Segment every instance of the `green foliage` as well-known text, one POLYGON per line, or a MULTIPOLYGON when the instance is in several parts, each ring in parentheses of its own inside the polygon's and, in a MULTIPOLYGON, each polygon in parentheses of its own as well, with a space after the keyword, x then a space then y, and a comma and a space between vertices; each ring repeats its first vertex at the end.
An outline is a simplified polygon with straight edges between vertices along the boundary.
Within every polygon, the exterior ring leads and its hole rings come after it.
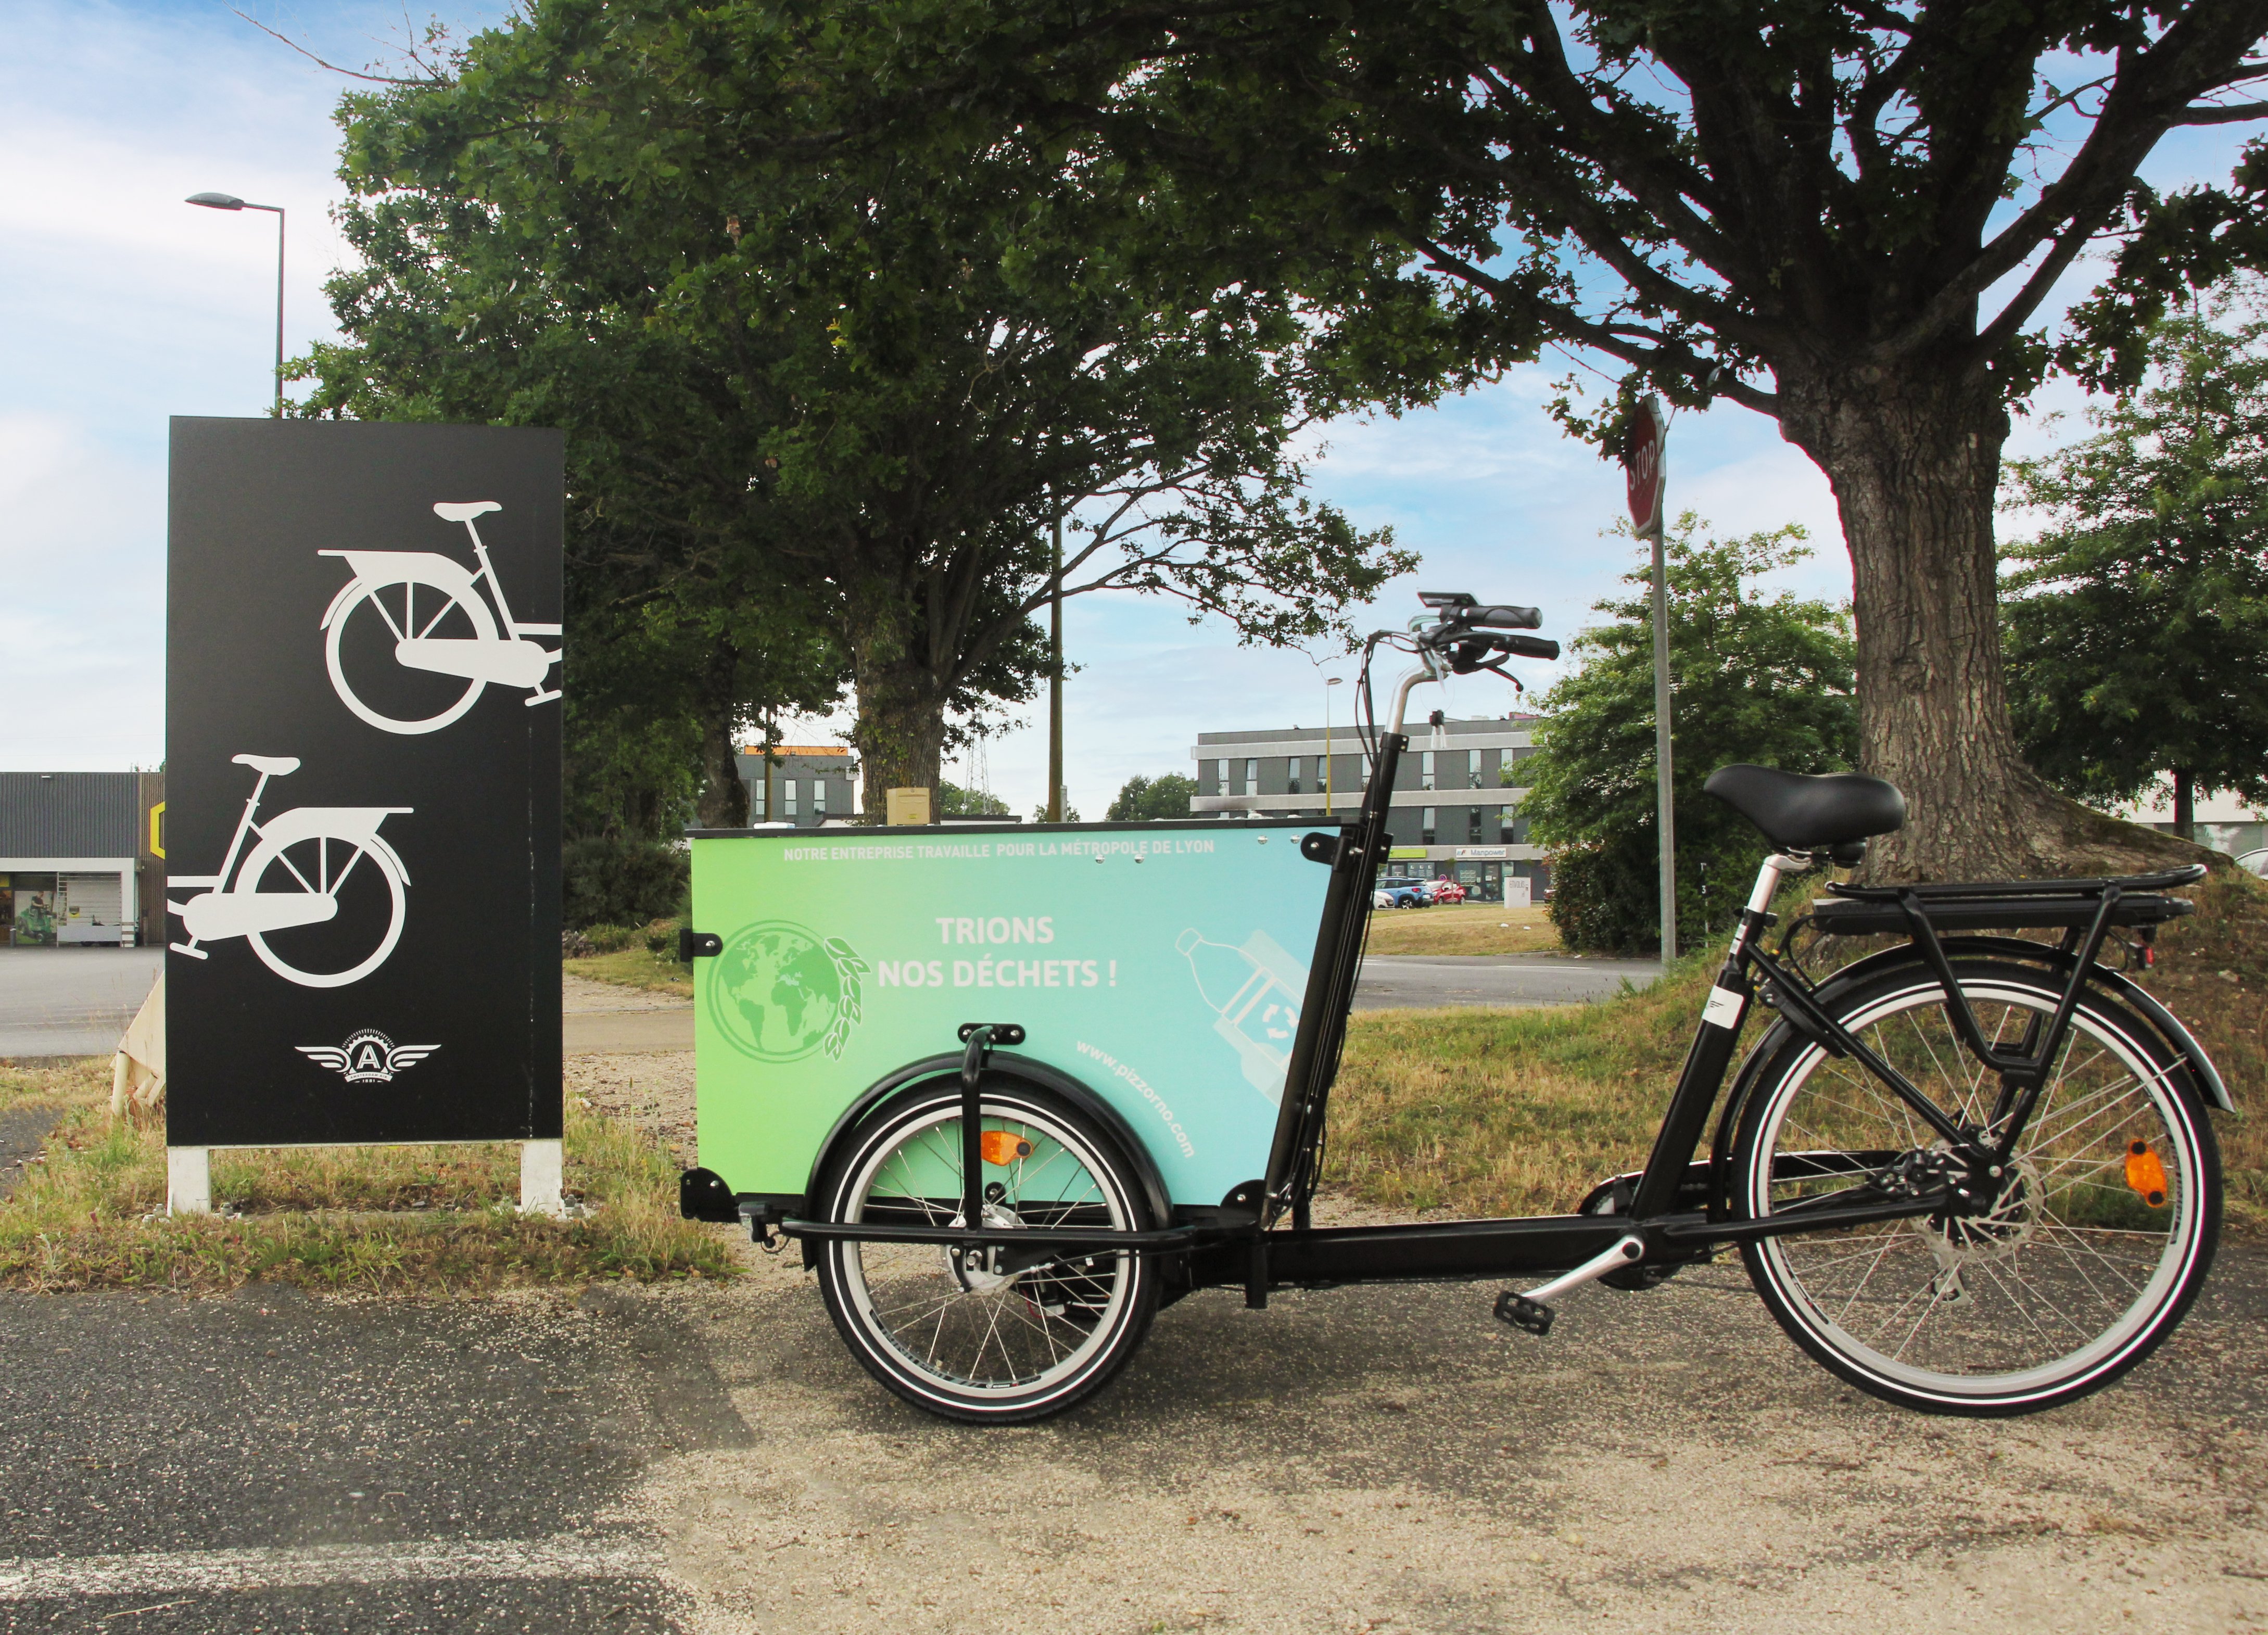
MULTIPOLYGON (((1035 614, 1051 595, 1050 524, 1069 510, 1065 592, 1130 587, 1230 619, 1248 640, 1287 643, 1342 631, 1344 612, 1412 559, 1306 495, 1293 439, 1317 416, 1430 394, 1442 373, 1429 300, 1403 300, 1418 340, 1392 358, 1343 359, 1292 290, 1258 275, 1289 254, 1118 156, 1070 148, 1035 129, 911 150, 814 143, 842 71, 909 25, 842 4, 537 2, 468 45, 451 81, 394 85, 346 99, 343 226, 366 264, 334 285, 350 347, 317 352, 325 410, 490 416, 570 426, 584 468, 577 501, 604 537, 599 563, 637 597, 654 576, 742 667, 794 634, 814 630, 855 676, 870 805, 890 785, 933 785, 949 723, 1028 699, 1048 661, 1035 614)), ((718 755, 717 700, 760 697, 728 659, 702 708, 705 761, 718 755)), ((827 673, 762 663, 775 697, 827 673)))
POLYGON ((2097 801, 2127 799, 2170 772, 2183 808, 2190 788, 2235 790, 2255 800, 2268 799, 2268 325, 2254 298, 2233 297, 2161 320, 2149 330, 2147 383, 2088 416, 2095 435, 2052 456, 2012 468, 2010 500, 2046 512, 2051 522, 2036 540, 2005 546, 2003 627, 2014 723, 2032 764, 2066 793, 2097 801))
POLYGON ((964 789, 947 782, 940 782, 934 790, 934 815, 938 817, 958 816, 1012 816, 1012 809, 1006 801, 990 792, 964 789))
MULTIPOLYGON (((1784 590, 1766 594, 1756 581, 1810 556, 1795 525, 1722 542, 1698 537, 1705 526, 1690 511, 1677 518, 1667 541, 1680 951, 1731 924, 1765 848, 1759 835, 1727 806, 1702 794, 1702 784, 1719 765, 1747 761, 1804 773, 1847 769, 1858 750, 1849 612, 1784 590)), ((1568 947, 1613 952, 1659 948, 1659 892, 1650 564, 1624 576, 1638 595, 1595 604, 1615 622, 1584 632, 1571 647, 1581 666, 1543 699, 1538 751, 1519 767, 1532 792, 1521 806, 1537 842, 1553 848, 1552 917, 1568 947)))
POLYGON ((1192 816, 1190 799, 1199 792, 1195 779, 1177 773, 1167 773, 1154 779, 1138 775, 1126 782, 1106 812, 1106 821, 1123 821, 1186 820, 1192 816))

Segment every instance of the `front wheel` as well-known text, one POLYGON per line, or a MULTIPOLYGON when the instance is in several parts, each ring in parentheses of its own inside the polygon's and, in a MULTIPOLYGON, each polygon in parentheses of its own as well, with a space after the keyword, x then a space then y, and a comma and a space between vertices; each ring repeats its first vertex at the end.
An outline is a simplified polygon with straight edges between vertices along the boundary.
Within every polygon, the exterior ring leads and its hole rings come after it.
MULTIPOLYGON (((819 1278, 830 1316, 855 1355, 884 1385, 915 1405, 948 1418, 998 1424, 1037 1419, 1064 1410, 1099 1389, 1128 1359, 1145 1335, 1156 1308, 1158 1277, 1151 1257, 1124 1251, 1077 1256, 992 1248, 969 1259, 945 1245, 828 1241, 819 1254, 819 1278)), ((1054 1095, 998 1080, 983 1088, 984 1225, 994 1229, 1063 1226, 1132 1231, 1153 1226, 1137 1172, 1108 1135, 1054 1095)), ((961 1104, 957 1083, 911 1094, 889 1105, 853 1134, 821 1190, 821 1219, 949 1227, 961 1223, 961 1104)))
MULTIPOLYGON (((1751 1241, 1742 1250, 1754 1285, 1788 1334, 1831 1372, 1873 1394, 1921 1410, 1981 1416, 2034 1412, 2091 1393, 2132 1369, 2177 1325, 2197 1293, 2217 1244, 2223 1197, 2218 1145, 2178 1057, 2147 1024, 2100 992, 2083 991, 2038 1103, 1992 1193, 1955 1212, 1751 1241)), ((1879 1189, 1897 1168, 1926 1173, 1946 1145, 1903 1099, 1857 1063, 1793 1039, 1765 1065, 1743 1111, 1735 1160, 1740 1212, 1756 1219, 1879 1189)), ((2001 1085, 1960 1042, 1942 988, 1924 968, 1886 970, 1836 1006, 1842 1025, 1965 1128, 1981 1129, 1995 1119, 2001 1085)), ((2061 983, 2018 965, 1959 963, 1955 976, 1985 1038, 1999 1049, 2033 1051, 2061 997, 2061 983)))

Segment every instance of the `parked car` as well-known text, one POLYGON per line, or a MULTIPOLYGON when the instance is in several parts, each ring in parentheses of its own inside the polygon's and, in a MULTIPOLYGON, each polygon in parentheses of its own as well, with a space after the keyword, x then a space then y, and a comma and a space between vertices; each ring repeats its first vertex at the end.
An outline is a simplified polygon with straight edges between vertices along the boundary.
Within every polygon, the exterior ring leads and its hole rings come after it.
POLYGON ((1373 896, 1374 906, 1399 909, 1428 907, 1429 898, 1421 887, 1425 883, 1404 879, 1390 879, 1381 882, 1373 896))
POLYGON ((2268 876, 2268 846, 2250 851, 2236 857, 2235 860, 2239 866, 2245 868, 2258 875, 2268 876))
POLYGON ((1433 882, 1432 900, 1435 904, 1460 904, 1466 901, 1469 894, 1463 885, 1454 880, 1440 880, 1433 882))

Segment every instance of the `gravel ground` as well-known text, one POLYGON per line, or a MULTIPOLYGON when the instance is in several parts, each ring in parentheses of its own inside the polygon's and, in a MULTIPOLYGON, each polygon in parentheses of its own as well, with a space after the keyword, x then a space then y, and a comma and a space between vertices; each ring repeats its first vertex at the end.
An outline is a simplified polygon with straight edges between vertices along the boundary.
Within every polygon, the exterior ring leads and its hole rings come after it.
POLYGON ((2229 1253, 2198 1311, 2163 1355, 2114 1389, 2066 1410, 2001 1423, 1921 1418, 1850 1392, 1795 1352, 1731 1266, 1700 1270, 1650 1293, 1575 1296, 1548 1341, 1511 1332, 1489 1318, 1489 1285, 1279 1295, 1264 1314, 1217 1291, 1167 1310, 1128 1372, 1094 1403, 1042 1426, 969 1431, 901 1408, 850 1361, 792 1256, 764 1261, 745 1285, 705 1296, 711 1366, 753 1435, 752 1446, 658 1462, 631 1509, 662 1537, 669 1577, 691 1597, 688 1626, 703 1631, 1368 1630, 1452 1631, 1601 1626, 1637 1631, 1807 1631, 1845 1611, 1883 1631, 2225 1630, 2268 1625, 2268 1544, 2260 1410, 2268 1390, 2268 1256, 2229 1253))
MULTIPOLYGON (((1279 1294, 1264 1313, 1215 1291, 1167 1310, 1124 1376, 1085 1409, 1040 1426, 972 1431, 932 1421, 887 1396, 848 1357, 795 1256, 748 1254, 753 1275, 734 1288, 645 1295, 699 1339, 750 1440, 655 1460, 613 1518, 658 1542, 685 1628, 710 1632, 1280 1630, 1476 1631, 1599 1625, 1629 1631, 1810 1631, 1838 1612, 1884 1631, 2222 1631, 2268 1627, 2268 1253, 2243 1242, 2225 1249, 2203 1301, 2167 1349, 2121 1386, 2066 1410, 1997 1423, 1917 1417, 1850 1391, 1799 1354, 1756 1301, 1736 1263, 1696 1270, 1643 1295, 1596 1289, 1571 1298, 1548 1341, 1511 1332, 1489 1317, 1493 1284, 1279 1294)), ((578 1092, 689 1145, 691 1056, 577 1057, 578 1092)))

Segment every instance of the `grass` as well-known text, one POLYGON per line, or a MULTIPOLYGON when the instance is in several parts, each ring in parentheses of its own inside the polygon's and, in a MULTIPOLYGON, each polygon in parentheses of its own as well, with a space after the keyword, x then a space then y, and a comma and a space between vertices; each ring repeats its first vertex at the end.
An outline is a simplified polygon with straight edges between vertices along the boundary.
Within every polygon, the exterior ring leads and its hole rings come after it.
POLYGON ((588 952, 563 960, 563 969, 567 975, 691 998, 693 993, 690 966, 677 960, 675 953, 680 920, 666 917, 638 927, 602 925, 588 927, 578 935, 588 952))
POLYGON ((561 1221, 518 1214, 518 1148, 511 1144, 228 1151, 212 1155, 214 1199, 237 1213, 167 1219, 163 1134, 107 1116, 108 1064, 98 1060, 40 1068, 0 1066, 0 1104, 40 1101, 63 1108, 63 1122, 0 1211, 0 1285, 43 1291, 139 1286, 216 1293, 261 1279, 335 1292, 476 1293, 510 1286, 578 1284, 602 1278, 730 1278, 736 1269, 723 1241, 676 1213, 677 1166, 644 1131, 568 1103, 565 1189, 592 1209, 586 1218, 561 1221))
POLYGON ((1562 952, 1559 938, 1544 905, 1467 904, 1401 910, 1379 910, 1372 919, 1368 951, 1378 954, 1441 954, 1470 955, 1562 952))
POLYGON ((1325 1184, 1379 1205, 1473 1216, 1565 1212, 1596 1180, 1643 1164, 1719 954, 1691 957, 1655 986, 1597 1004, 1509 1011, 1469 1008, 1365 1013, 1351 1018, 1341 1072, 1332 1098, 1325 1184))
MULTIPOLYGON (((1342 1072, 1333 1097, 1325 1184, 1378 1206, 1475 1216, 1566 1212, 1601 1178, 1643 1165, 1719 960, 1715 949, 1686 958, 1654 987, 1590 1005, 1509 1011, 1469 1009, 1359 1013, 1351 1020, 1342 1072)), ((2228 1189, 2228 1222, 2238 1231, 2268 1232, 2268 887, 2245 875, 2215 877, 2196 890, 2200 911, 2161 933, 2156 968, 2132 972, 2193 1030, 2222 1072, 2242 1114, 2213 1116, 2228 1189)), ((1808 884, 1780 904, 1785 912, 1810 895, 1808 884)), ((1753 1021, 1743 1034, 1744 1046, 1760 1036, 1753 1021)))
POLYGON ((690 967, 677 961, 674 952, 657 954, 642 946, 631 946, 611 953, 563 960, 563 970, 569 976, 676 995, 688 999, 693 997, 690 967))

